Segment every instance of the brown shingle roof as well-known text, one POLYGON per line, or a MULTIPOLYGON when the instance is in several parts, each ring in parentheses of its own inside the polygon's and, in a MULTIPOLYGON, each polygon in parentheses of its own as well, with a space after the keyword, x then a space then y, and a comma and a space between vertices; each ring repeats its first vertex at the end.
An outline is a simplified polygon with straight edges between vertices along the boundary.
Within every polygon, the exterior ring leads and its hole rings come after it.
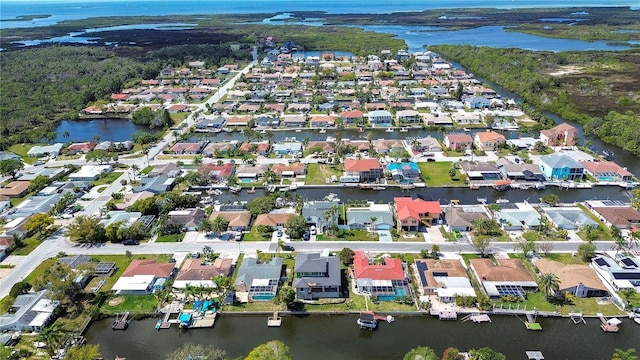
POLYGON ((153 275, 157 277, 164 278, 169 277, 174 268, 174 264, 170 263, 157 263, 156 260, 133 260, 122 275, 124 277, 131 277, 137 275, 153 275))
POLYGON ((504 259, 496 260, 498 264, 494 264, 493 260, 489 259, 471 259, 470 262, 475 271, 482 280, 483 281, 505 281, 509 282, 532 281, 536 281, 526 269, 520 260, 516 259, 504 259))
POLYGON ((210 280, 219 275, 229 276, 233 259, 225 258, 218 258, 212 265, 204 264, 202 263, 203 259, 187 259, 182 268, 176 277, 176 280, 210 280))
POLYGON ((572 287, 582 283, 586 287, 599 290, 607 290, 594 270, 587 265, 571 264, 565 264, 546 259, 540 259, 534 263, 541 273, 551 273, 556 275, 560 281, 560 290, 572 287))

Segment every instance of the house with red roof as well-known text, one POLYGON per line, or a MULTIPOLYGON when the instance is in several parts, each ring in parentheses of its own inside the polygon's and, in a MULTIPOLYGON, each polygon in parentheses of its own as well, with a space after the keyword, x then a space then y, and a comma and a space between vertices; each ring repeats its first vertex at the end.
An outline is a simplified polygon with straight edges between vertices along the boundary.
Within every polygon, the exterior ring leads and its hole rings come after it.
POLYGON ((125 101, 129 99, 131 95, 132 94, 120 93, 114 93, 112 94, 111 95, 111 99, 115 101, 125 101))
POLYGON ((441 218, 442 212, 439 201, 428 201, 418 198, 414 199, 410 197, 396 197, 394 199, 398 228, 399 230, 408 231, 419 231, 420 228, 424 226, 429 227, 435 223, 441 218))
POLYGON ((198 172, 199 172, 214 182, 221 182, 227 180, 232 177, 235 171, 235 164, 227 163, 220 165, 210 163, 208 164, 204 164, 199 168, 198 172))
POLYGON ((399 297, 411 295, 405 270, 400 259, 396 258, 385 258, 382 264, 376 263, 371 259, 369 259, 363 251, 356 251, 353 260, 353 274, 356 290, 360 293, 368 294, 380 301, 392 301, 399 297))
POLYGON ((498 147, 506 142, 506 138, 501 134, 494 131, 487 131, 483 132, 479 132, 475 134, 474 139, 474 144, 479 148, 484 150, 495 151, 498 147))
POLYGON ((359 122, 363 122, 364 114, 362 111, 358 110, 350 110, 340 113, 340 117, 344 125, 352 124, 355 124, 359 122))
POLYGON ((240 147, 240 151, 244 153, 251 153, 257 155, 264 156, 268 156, 270 148, 270 145, 268 141, 264 141, 262 142, 246 142, 242 143, 240 147))
POLYGON ((112 287, 112 291, 118 294, 141 295, 149 294, 155 292, 164 288, 165 282, 173 276, 175 268, 173 263, 159 263, 155 260, 136 259, 132 261, 125 271, 112 287))
POLYGON ((598 182, 623 182, 632 181, 634 175, 625 168, 622 167, 616 163, 611 161, 581 161, 580 163, 584 168, 585 173, 594 177, 598 182))
POLYGON ((366 183, 377 182, 384 177, 383 169, 378 160, 369 158, 363 159, 347 158, 344 162, 344 174, 343 178, 358 178, 360 183, 366 183))
POLYGON ((471 150, 472 148, 473 141, 472 137, 468 134, 453 133, 445 136, 444 142, 446 147, 452 150, 458 151, 459 150, 471 150))
POLYGON ((540 141, 547 146, 573 146, 575 143, 574 139, 577 133, 577 129, 571 125, 567 123, 563 123, 559 125, 550 129, 540 131, 540 141))
POLYGON ((84 142, 80 143, 74 143, 68 146, 67 151, 67 153, 71 154, 75 154, 81 152, 86 154, 90 151, 96 146, 96 142, 84 142))

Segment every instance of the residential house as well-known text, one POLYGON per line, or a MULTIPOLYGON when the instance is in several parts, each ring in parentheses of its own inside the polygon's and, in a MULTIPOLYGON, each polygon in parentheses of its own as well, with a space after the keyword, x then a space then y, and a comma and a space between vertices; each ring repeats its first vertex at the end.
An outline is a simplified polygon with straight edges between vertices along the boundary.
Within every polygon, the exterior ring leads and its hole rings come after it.
POLYGON ((569 230, 577 230, 585 226, 593 227, 597 227, 599 224, 595 221, 579 207, 556 207, 552 208, 548 207, 541 207, 542 210, 551 221, 554 227, 569 230))
POLYGON ((547 146, 571 146, 575 145, 575 140, 574 140, 577 135, 577 129, 573 126, 565 122, 550 129, 540 131, 540 139, 543 144, 547 146))
POLYGON ((67 153, 70 154, 75 154, 80 152, 85 154, 92 150, 96 145, 96 143, 94 142, 83 142, 79 143, 73 143, 67 147, 67 153))
POLYGON ((291 128, 304 127, 306 124, 306 117, 303 115, 299 115, 297 116, 289 116, 285 117, 283 121, 284 123, 287 128, 291 128))
POLYGON ((446 225, 451 232, 459 231, 464 232, 471 231, 473 227, 473 222, 479 219, 487 219, 489 218, 483 206, 475 205, 466 205, 462 206, 447 206, 442 208, 444 215, 446 225))
POLYGON ((337 216, 333 217, 325 217, 325 214, 329 214, 333 208, 335 209, 337 214, 337 209, 338 203, 331 201, 308 201, 303 203, 302 214, 306 222, 306 224, 316 229, 318 233, 322 234, 326 228, 332 225, 337 225, 337 216))
POLYGON ((299 253, 296 257, 294 269, 295 275, 294 286, 296 293, 298 299, 310 300, 314 300, 326 298, 336 298, 341 297, 343 293, 340 260, 338 257, 315 253, 299 253))
POLYGON ((251 120, 251 116, 230 116, 226 121, 226 126, 231 127, 244 127, 248 126, 251 120))
POLYGON ((407 183, 422 182, 422 176, 419 168, 417 163, 413 162, 403 162, 401 163, 391 163, 387 165, 387 170, 391 175, 392 179, 397 182, 407 183))
POLYGON ((280 118, 268 115, 261 115, 256 118, 255 121, 256 126, 266 128, 264 127, 268 127, 277 128, 279 125, 281 120, 280 118))
POLYGON ((50 145, 42 146, 38 145, 31 147, 27 153, 27 156, 32 157, 51 156, 55 157, 59 155, 64 145, 63 143, 58 143, 50 145))
POLYGON ((306 151, 309 152, 316 152, 323 153, 327 154, 336 152, 335 151, 336 145, 334 141, 309 141, 306 146, 306 151))
POLYGON ((234 175, 235 171, 235 164, 227 163, 220 165, 210 163, 208 164, 204 164, 200 167, 198 171, 209 179, 214 182, 220 182, 227 181, 234 175))
POLYGON ((143 192, 133 193, 126 193, 124 196, 123 202, 115 204, 117 210, 124 210, 135 203, 136 201, 155 196, 153 195, 155 194, 149 191, 141 191, 143 192))
POLYGON ((200 120, 197 121, 195 125, 196 129, 220 129, 223 127, 226 120, 224 117, 220 116, 214 116, 214 117, 210 119, 205 117, 200 120))
POLYGON ((494 163, 490 162, 474 162, 464 161, 460 163, 460 170, 467 175, 467 181, 472 184, 475 183, 479 183, 490 184, 501 180, 501 174, 499 170, 494 163))
POLYGON ((304 176, 306 173, 306 164, 299 162, 294 163, 290 164, 277 163, 272 166, 271 170, 281 177, 293 177, 304 176))
POLYGON ((373 146, 375 150, 378 154, 392 154, 398 157, 406 150, 402 141, 403 140, 392 140, 378 139, 373 141, 373 146))
POLYGON ((377 264, 370 260, 363 251, 356 251, 353 260, 353 274, 355 281, 355 288, 360 293, 366 293, 380 301, 392 301, 399 297, 408 296, 411 294, 406 274, 400 259, 396 258, 385 258, 383 264, 377 264))
POLYGON ((251 222, 251 215, 249 211, 222 211, 218 212, 212 212, 210 216, 209 215, 209 220, 213 221, 216 217, 220 217, 227 221, 228 221, 228 225, 227 230, 232 231, 245 231, 249 230, 251 222))
POLYGON ((412 149, 416 152, 423 153, 427 153, 442 152, 442 147, 439 141, 431 136, 426 137, 417 139, 411 143, 412 149))
POLYGON ((59 305, 59 301, 51 300, 47 298, 48 290, 41 290, 41 291, 18 295, 13 304, 9 313, 0 315, 0 331, 15 331, 38 332, 51 323, 54 317, 54 311, 59 305))
POLYGON ((263 176, 265 172, 269 170, 269 165, 256 165, 244 164, 237 167, 236 173, 236 177, 243 180, 250 181, 256 181, 263 176))
POLYGON ((312 115, 310 121, 310 126, 314 128, 319 128, 334 127, 335 125, 335 117, 327 115, 312 115))
POLYGON ((538 284, 519 259, 471 259, 470 264, 472 272, 490 299, 498 299, 503 296, 511 295, 522 298, 526 298, 527 291, 538 291, 538 284))
POLYGON ((468 98, 464 100, 465 107, 466 107, 470 109, 480 109, 489 108, 491 104, 489 99, 486 98, 482 96, 473 96, 468 98))
POLYGON ((132 189, 132 193, 137 193, 146 191, 151 192, 157 195, 158 194, 163 193, 170 190, 173 186, 175 182, 175 178, 170 178, 164 175, 160 175, 155 177, 142 177, 140 181, 140 186, 137 186, 132 189))
POLYGON ((268 156, 269 152, 271 146, 267 140, 262 142, 245 142, 240 145, 240 151, 244 153, 252 153, 256 155, 263 156, 268 156))
POLYGON ((419 287, 420 293, 424 295, 436 295, 439 301, 445 303, 454 303, 457 296, 470 296, 475 297, 476 293, 468 277, 464 266, 462 260, 456 259, 443 259, 439 260, 429 259, 417 259, 413 262, 420 282, 419 287))
POLYGON ((544 175, 537 164, 528 164, 518 158, 515 158, 515 163, 510 161, 505 158, 501 158, 495 161, 497 168, 500 172, 503 179, 512 180, 522 182, 544 182, 546 179, 544 175))
POLYGON ((421 227, 425 226, 429 227, 434 224, 440 221, 442 213, 439 201, 427 201, 420 198, 414 199, 410 197, 396 197, 394 199, 397 222, 398 229, 404 231, 420 231, 421 227))
POLYGON ((242 262, 238 270, 235 282, 235 291, 241 293, 246 293, 246 298, 250 301, 271 301, 276 295, 281 276, 282 270, 283 259, 279 257, 274 257, 267 263, 259 263, 257 259, 252 257, 245 257, 242 262))
POLYGON ((143 295, 150 294, 163 289, 167 280, 171 278, 174 272, 174 263, 159 263, 155 260, 134 259, 113 286, 111 290, 117 294, 124 295, 143 295))
POLYGON ((220 157, 236 149, 238 143, 236 139, 228 142, 212 142, 206 145, 206 146, 202 151, 202 155, 208 157, 220 157))
POLYGON ((28 191, 30 183, 29 181, 13 181, 1 188, 0 189, 0 196, 5 196, 11 198, 20 198, 26 195, 28 191))
POLYGON ((7 235, 0 235, 0 261, 1 261, 9 255, 9 252, 13 245, 14 245, 14 241, 13 236, 7 235))
POLYGON ((509 206, 501 209, 495 212, 494 217, 505 231, 522 231, 538 229, 541 224, 541 219, 542 215, 535 210, 535 208, 525 201, 524 203, 517 203, 513 206, 509 206))
POLYGON ((17 179, 20 181, 29 181, 33 180, 38 177, 41 176, 47 177, 48 179, 52 179, 66 171, 61 167, 56 168, 42 167, 33 167, 22 171, 22 175, 17 179))
POLYGON ((191 208, 193 209, 177 210, 170 211, 167 215, 168 215, 167 224, 176 225, 187 231, 196 231, 199 224, 202 219, 205 218, 205 211, 200 208, 191 208))
POLYGON ((474 139, 474 143, 478 149, 487 150, 493 151, 506 142, 506 138, 501 134, 494 131, 486 131, 484 132, 479 132, 475 134, 474 139))
POLYGON ((348 125, 355 124, 359 124, 363 123, 364 119, 364 114, 362 111, 358 110, 349 110, 341 113, 340 112, 340 117, 342 121, 343 124, 348 125))
POLYGON ((617 261, 605 255, 599 255, 592 259, 591 266, 602 280, 615 290, 619 290, 627 288, 636 290, 636 292, 640 291, 640 258, 633 256, 623 256, 617 261))
POLYGON ((552 180, 578 180, 583 178, 584 170, 584 166, 575 160, 565 155, 560 155, 555 153, 553 154, 541 156, 538 163, 540 169, 547 179, 552 180))
POLYGON ((349 228, 353 230, 389 230, 393 228, 394 223, 393 213, 390 204, 381 204, 369 203, 367 207, 350 207, 346 209, 346 217, 349 228))
POLYGON ((564 293, 569 293, 574 295, 579 298, 596 297, 604 297, 609 295, 609 293, 593 268, 587 265, 573 264, 566 264, 547 259, 538 259, 534 264, 542 274, 550 273, 556 275, 559 281, 559 289, 555 291, 555 295, 560 295, 564 293))
POLYGON ((297 215, 294 213, 269 213, 265 214, 261 214, 257 216, 254 222, 253 226, 266 226, 271 227, 275 229, 283 230, 286 226, 287 221, 292 217, 297 215))
POLYGON ((175 154, 199 154, 207 143, 208 142, 176 142, 170 149, 171 152, 175 154))
POLYGON ((393 118, 392 114, 388 111, 384 110, 376 110, 368 113, 369 123, 373 126, 393 126, 393 118))
POLYGON ((277 143, 272 146, 272 151, 277 155, 283 156, 286 155, 296 155, 302 153, 302 142, 285 142, 283 143, 277 143))
POLYGON ((409 124, 414 124, 418 123, 418 124, 422 122, 420 115, 417 111, 413 110, 401 110, 396 113, 396 114, 398 121, 400 125, 409 124))
POLYGON ((638 231, 640 228, 640 211, 637 210, 619 201, 607 200, 589 200, 585 203, 592 213, 593 213, 610 228, 614 226, 620 229, 626 229, 632 231, 638 231))
POLYGON ((584 167, 584 171, 587 175, 591 175, 599 182, 629 182, 633 180, 634 175, 625 168, 624 168, 612 161, 580 161, 579 163, 584 167))
POLYGON ((216 287, 214 279, 218 276, 230 276, 232 267, 233 259, 218 257, 212 264, 206 263, 204 259, 186 259, 180 270, 177 274, 172 286, 177 289, 185 289, 187 285, 192 286, 216 287))
MULTIPOLYGON (((32 196, 27 198, 18 206, 11 210, 12 211, 8 214, 4 216, 9 219, 27 218, 32 215, 38 213, 48 213, 63 196, 60 194, 54 194, 49 196, 32 196)), ((5 225, 5 230, 9 228, 9 224, 5 225)))
POLYGON ((113 167, 110 165, 83 165, 79 170, 69 175, 69 181, 94 181, 98 179, 102 176, 107 174, 113 171, 113 167))
POLYGON ((384 178, 384 173, 378 159, 360 159, 348 158, 344 160, 344 175, 341 179, 342 183, 345 178, 353 179, 357 178, 359 183, 367 183, 378 182, 384 178))
POLYGON ((174 178, 179 177, 182 171, 180 167, 174 163, 166 163, 166 164, 154 166, 152 170, 146 175, 149 177, 155 177, 163 175, 169 178, 174 178))
POLYGON ((446 147, 452 150, 457 151, 471 150, 472 148, 473 141, 472 137, 468 134, 461 134, 453 133, 451 134, 447 134, 444 139, 444 143, 446 147))

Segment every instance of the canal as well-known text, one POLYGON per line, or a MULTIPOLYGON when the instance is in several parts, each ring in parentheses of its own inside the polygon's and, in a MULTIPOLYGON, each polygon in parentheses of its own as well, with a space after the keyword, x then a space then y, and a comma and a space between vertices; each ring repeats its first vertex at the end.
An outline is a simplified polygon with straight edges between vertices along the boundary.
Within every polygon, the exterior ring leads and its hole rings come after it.
POLYGON ((188 342, 215 345, 225 350, 230 358, 246 356, 253 347, 271 340, 281 340, 290 347, 294 359, 401 359, 406 352, 417 346, 430 346, 440 355, 449 346, 463 350, 482 347, 489 347, 501 352, 509 359, 525 359, 525 350, 541 350, 546 359, 609 359, 616 348, 626 349, 638 346, 640 327, 628 319, 624 319, 617 334, 603 333, 599 326, 599 319, 587 319, 587 324, 574 325, 568 318, 538 318, 544 330, 537 332, 526 330, 521 319, 509 316, 494 316, 491 323, 478 324, 458 321, 439 321, 428 316, 397 317, 394 324, 382 323, 376 331, 361 330, 356 326, 356 315, 314 315, 303 317, 283 317, 282 328, 267 328, 267 316, 234 316, 225 314, 216 321, 214 328, 182 331, 176 327, 158 332, 154 328, 155 318, 132 322, 126 332, 116 332, 111 329, 112 318, 93 323, 85 334, 89 343, 98 344, 105 359, 113 359, 116 355, 130 359, 163 359, 166 354, 188 342))

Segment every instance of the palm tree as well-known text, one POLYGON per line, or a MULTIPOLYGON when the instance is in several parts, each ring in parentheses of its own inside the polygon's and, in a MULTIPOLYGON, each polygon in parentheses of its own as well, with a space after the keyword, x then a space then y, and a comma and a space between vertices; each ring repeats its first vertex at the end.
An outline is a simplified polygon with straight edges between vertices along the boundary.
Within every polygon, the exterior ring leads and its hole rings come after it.
POLYGON ((375 226, 376 220, 377 222, 377 218, 376 216, 372 216, 370 217, 371 223, 371 227, 372 231, 375 231, 376 227, 375 226))
POLYGON ((206 233, 207 234, 211 232, 213 228, 212 222, 205 217, 199 223, 197 227, 197 230, 200 232, 206 233))
POLYGON ((613 237, 614 243, 611 247, 611 250, 615 250, 616 252, 616 259, 617 257, 619 252, 622 251, 624 253, 629 247, 627 240, 623 237, 621 236, 613 237))
POLYGON ((149 153, 149 149, 150 148, 146 147, 142 150, 142 152, 146 157, 147 166, 149 166, 149 159, 148 155, 149 153))
POLYGON ((130 166, 132 167, 131 168, 133 175, 134 181, 136 177, 136 172, 140 170, 139 166, 135 164, 134 164, 130 166))
POLYGON ((55 353, 67 336, 67 332, 63 329, 61 323, 54 323, 54 324, 41 330, 37 337, 38 341, 45 342, 46 346, 47 353, 52 357, 55 353))
POLYGON ((279 251, 284 249, 285 243, 283 240, 279 239, 278 241, 278 245, 276 249, 276 253, 279 253, 279 251))
POLYGON ((227 230, 227 228, 229 224, 229 222, 223 218, 219 216, 216 216, 211 222, 211 231, 212 231, 217 234, 221 233, 227 230))
POLYGON ((635 348, 631 348, 625 351, 626 350, 619 349, 617 348, 612 356, 612 360, 638 360, 639 358, 635 354, 635 348))
POLYGON ((619 292, 620 296, 622 297, 625 302, 626 306, 630 307, 632 306, 631 301, 636 297, 637 293, 635 289, 633 288, 621 288, 619 292))
POLYGON ((545 273, 541 274, 538 280, 538 285, 541 291, 545 294, 546 298, 548 298, 552 295, 559 290, 560 282, 558 278, 555 274, 551 273, 545 273))
POLYGON ((198 166, 202 165, 203 161, 203 159, 202 155, 196 155, 193 160, 192 163, 193 165, 198 166))

